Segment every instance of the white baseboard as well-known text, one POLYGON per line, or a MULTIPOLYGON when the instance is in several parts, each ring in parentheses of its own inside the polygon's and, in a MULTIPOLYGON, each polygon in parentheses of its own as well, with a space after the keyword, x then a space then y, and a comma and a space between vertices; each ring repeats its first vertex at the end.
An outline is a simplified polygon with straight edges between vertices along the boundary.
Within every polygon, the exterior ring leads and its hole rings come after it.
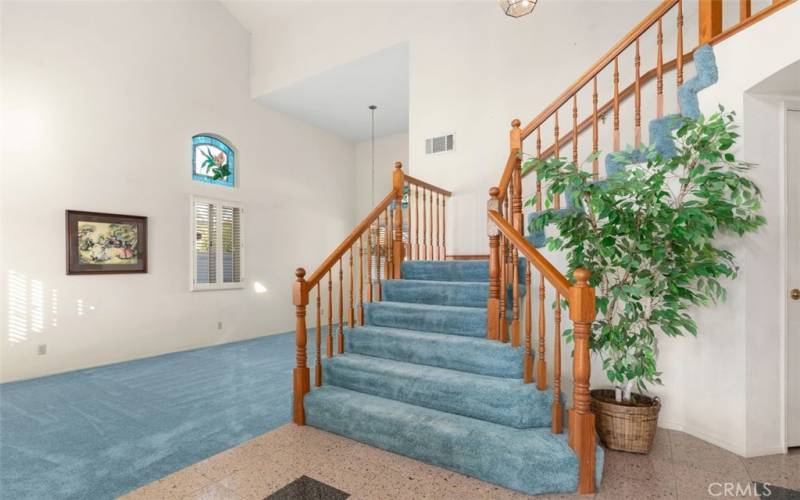
POLYGON ((746 456, 746 450, 744 446, 734 443, 729 442, 704 430, 680 423, 665 421, 659 418, 658 426, 668 429, 684 432, 741 456, 746 456))

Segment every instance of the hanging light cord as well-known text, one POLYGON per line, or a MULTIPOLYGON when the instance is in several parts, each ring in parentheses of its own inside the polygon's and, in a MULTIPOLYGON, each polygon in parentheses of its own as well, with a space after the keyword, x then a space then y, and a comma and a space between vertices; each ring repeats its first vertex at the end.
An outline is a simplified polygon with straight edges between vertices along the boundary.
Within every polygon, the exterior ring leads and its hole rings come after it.
POLYGON ((374 206, 375 202, 375 198, 374 194, 375 184, 374 179, 375 181, 375 111, 378 106, 370 105, 369 108, 371 111, 371 205, 374 206))

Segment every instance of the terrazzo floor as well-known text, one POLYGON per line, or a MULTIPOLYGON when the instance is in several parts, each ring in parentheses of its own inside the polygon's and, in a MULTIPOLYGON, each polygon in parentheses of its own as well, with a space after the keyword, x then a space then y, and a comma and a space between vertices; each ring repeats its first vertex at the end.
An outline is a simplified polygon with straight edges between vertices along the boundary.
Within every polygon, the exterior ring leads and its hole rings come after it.
MULTIPOLYGON (((287 424, 125 495, 124 500, 161 499, 193 499, 262 500, 304 475, 350 494, 351 499, 463 499, 520 500, 526 498, 568 498, 572 495, 530 497, 453 472, 416 461, 313 428, 287 424)), ((682 432, 659 429, 651 453, 644 455, 607 451, 603 483, 598 494, 580 497, 616 500, 734 498, 758 498, 753 482, 765 483, 770 486, 771 496, 761 487, 762 498, 800 500, 800 461, 800 452, 746 459, 682 432)))

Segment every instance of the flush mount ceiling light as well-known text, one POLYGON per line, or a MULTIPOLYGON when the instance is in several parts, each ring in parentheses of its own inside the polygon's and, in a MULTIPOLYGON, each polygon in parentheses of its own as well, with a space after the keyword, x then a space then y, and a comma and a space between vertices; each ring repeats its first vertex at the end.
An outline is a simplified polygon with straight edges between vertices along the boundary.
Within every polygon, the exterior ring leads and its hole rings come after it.
POLYGON ((505 14, 511 17, 518 18, 531 13, 534 9, 538 0, 498 0, 498 3, 503 10, 505 14))

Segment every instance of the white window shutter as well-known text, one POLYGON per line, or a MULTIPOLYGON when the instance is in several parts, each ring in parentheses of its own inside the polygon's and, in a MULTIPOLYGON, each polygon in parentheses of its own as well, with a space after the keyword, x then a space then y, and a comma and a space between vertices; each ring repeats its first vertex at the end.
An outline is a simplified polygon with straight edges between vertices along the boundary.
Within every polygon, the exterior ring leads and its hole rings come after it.
POLYGON ((192 290, 203 290, 225 288, 241 288, 244 280, 243 271, 243 207, 238 203, 196 198, 192 198, 192 290))

